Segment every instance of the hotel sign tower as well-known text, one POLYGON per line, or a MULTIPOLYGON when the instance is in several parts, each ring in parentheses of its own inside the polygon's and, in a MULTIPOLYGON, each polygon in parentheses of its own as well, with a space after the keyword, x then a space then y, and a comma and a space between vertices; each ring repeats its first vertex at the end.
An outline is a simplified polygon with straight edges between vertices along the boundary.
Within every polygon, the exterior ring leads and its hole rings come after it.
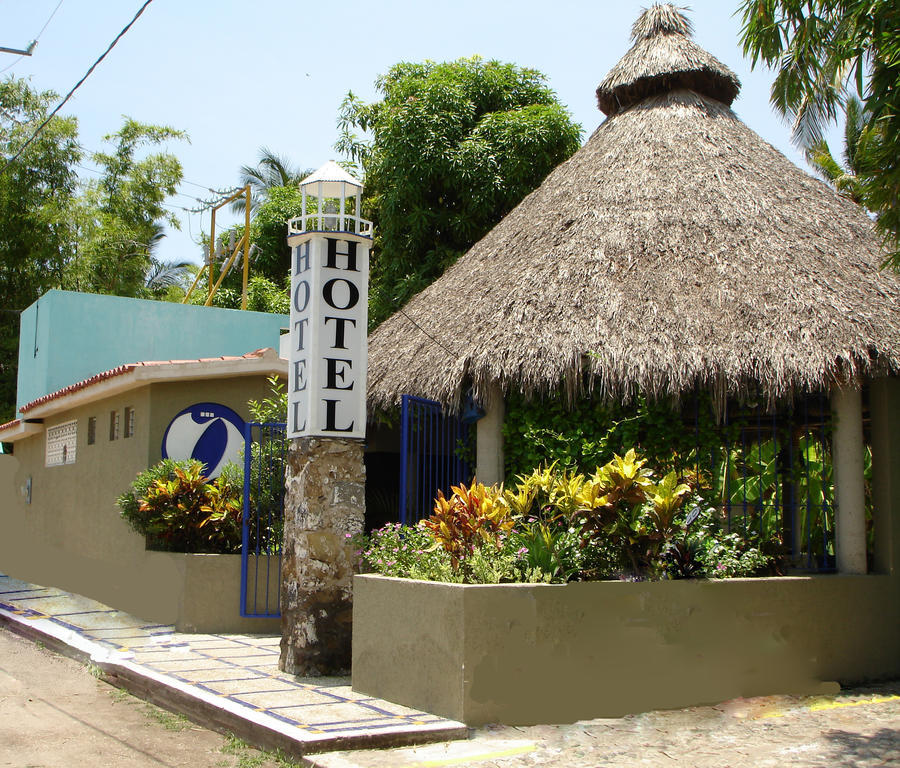
POLYGON ((365 473, 363 452, 366 424, 367 319, 368 270, 372 225, 360 216, 362 184, 331 161, 301 182, 303 214, 289 222, 288 244, 291 248, 290 360, 288 390, 288 459, 285 471, 285 506, 281 593, 282 634, 280 668, 296 675, 347 674, 351 659, 352 581, 354 566, 352 537, 363 532, 365 513, 365 473))

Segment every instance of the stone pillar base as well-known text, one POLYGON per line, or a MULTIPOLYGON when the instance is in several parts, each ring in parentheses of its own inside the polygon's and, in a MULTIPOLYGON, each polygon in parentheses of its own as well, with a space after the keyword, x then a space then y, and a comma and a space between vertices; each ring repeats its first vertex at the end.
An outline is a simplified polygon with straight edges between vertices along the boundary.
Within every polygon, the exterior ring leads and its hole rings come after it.
POLYGON ((347 536, 364 532, 365 476, 362 441, 331 438, 300 438, 291 441, 287 463, 281 597, 282 635, 279 668, 288 673, 303 676, 341 675, 349 672, 351 664, 353 551, 347 536))

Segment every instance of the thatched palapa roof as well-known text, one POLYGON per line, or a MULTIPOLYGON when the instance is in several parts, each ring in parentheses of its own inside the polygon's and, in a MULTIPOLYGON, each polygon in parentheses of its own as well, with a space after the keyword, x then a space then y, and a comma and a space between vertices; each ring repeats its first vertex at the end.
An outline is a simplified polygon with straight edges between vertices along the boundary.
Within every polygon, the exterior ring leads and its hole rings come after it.
POLYGON ((572 395, 585 385, 608 396, 629 397, 639 389, 656 396, 676 395, 700 383, 722 394, 757 385, 771 398, 900 367, 900 283, 896 274, 879 269, 884 253, 865 212, 801 170, 741 122, 729 107, 740 86, 733 73, 691 41, 688 20, 670 5, 646 10, 633 28, 634 45, 598 88, 599 104, 609 115, 588 141, 451 268, 373 332, 369 340, 369 397, 371 406, 394 406, 404 392, 436 399, 454 408, 468 385, 482 396, 492 381, 531 394, 565 387, 572 395))

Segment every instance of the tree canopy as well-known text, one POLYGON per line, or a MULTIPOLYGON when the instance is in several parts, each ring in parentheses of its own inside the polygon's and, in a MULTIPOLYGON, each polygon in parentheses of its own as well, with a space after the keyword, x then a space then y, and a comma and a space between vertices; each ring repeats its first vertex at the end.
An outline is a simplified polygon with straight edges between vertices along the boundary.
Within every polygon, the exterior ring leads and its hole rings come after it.
MULTIPOLYGON (((76 119, 54 115, 17 159, 6 164, 0 172, 0 417, 0 422, 14 416, 16 386, 19 313, 52 287, 136 296, 159 295, 163 283, 172 276, 154 275, 155 261, 152 251, 162 235, 162 223, 176 223, 162 205, 181 180, 181 166, 176 157, 164 151, 144 152, 169 140, 186 138, 184 134, 171 128, 143 124, 126 118, 121 129, 107 137, 113 149, 90 155, 99 169, 99 177, 86 183, 80 182, 76 169, 83 159, 76 119)), ((5 158, 13 158, 46 118, 58 95, 35 90, 24 80, 11 78, 0 81, 0 148, 5 158)))
POLYGON ((865 172, 871 154, 870 141, 877 140, 868 124, 867 115, 861 101, 854 96, 850 96, 846 102, 843 147, 840 160, 834 156, 827 142, 822 138, 806 150, 806 157, 815 173, 835 189, 840 194, 861 205, 865 205, 865 190, 860 181, 860 174, 865 172))
POLYGON ((147 275, 153 265, 152 251, 160 239, 162 223, 179 228, 179 220, 162 205, 175 191, 182 178, 181 164, 175 156, 165 151, 152 152, 141 159, 136 154, 144 147, 154 148, 172 139, 186 140, 186 133, 166 126, 148 125, 126 118, 120 130, 103 138, 113 144, 113 151, 93 153, 92 160, 101 170, 100 178, 87 184, 81 199, 80 212, 79 251, 73 267, 73 275, 80 290, 128 296, 143 296, 147 275))
POLYGON ((889 258, 895 267, 900 266, 900 5, 894 0, 811 0, 802 3, 791 0, 742 0, 741 11, 743 15, 742 43, 754 66, 760 61, 778 69, 772 88, 772 103, 781 114, 793 120, 795 140, 807 149, 821 142, 824 126, 836 119, 850 92, 854 91, 863 101, 865 156, 858 158, 858 180, 862 202, 876 214, 878 224, 893 252, 889 258))
POLYGON ((371 271, 370 326, 380 322, 442 273, 450 265, 543 180, 547 173, 579 148, 581 132, 538 71, 475 57, 448 62, 398 63, 375 82, 383 99, 367 105, 350 93, 344 101, 340 118, 342 136, 336 147, 361 165, 365 175, 365 209, 376 225, 371 271), (361 140, 352 130, 368 131, 369 137, 361 140))
MULTIPOLYGON (((255 166, 242 166, 240 170, 240 186, 251 185, 251 213, 255 214, 259 206, 268 200, 271 191, 278 188, 297 188, 302 180, 314 171, 311 169, 302 169, 296 166, 284 155, 280 155, 265 147, 259 149, 259 163, 255 166)), ((231 206, 237 212, 244 212, 245 201, 240 197, 231 206)))
MULTIPOLYGON (((8 165, 0 174, 0 317, 0 423, 12 416, 16 390, 19 311, 32 303, 47 289, 64 282, 75 230, 71 215, 72 201, 76 194, 78 179, 73 166, 82 158, 77 139, 77 124, 73 118, 53 117, 44 129, 15 162, 8 165)), ((56 93, 35 91, 23 80, 0 80, 0 142, 4 158, 12 157, 45 119, 56 93)))

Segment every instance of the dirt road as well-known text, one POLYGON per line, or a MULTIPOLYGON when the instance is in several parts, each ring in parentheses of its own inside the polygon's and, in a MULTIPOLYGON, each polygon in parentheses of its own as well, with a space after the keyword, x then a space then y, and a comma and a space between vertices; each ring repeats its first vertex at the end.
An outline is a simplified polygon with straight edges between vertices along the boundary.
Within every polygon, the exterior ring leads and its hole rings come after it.
POLYGON ((255 750, 239 741, 196 726, 185 719, 139 700, 97 679, 82 664, 46 650, 4 629, 0 629, 0 766, 23 768, 72 768, 76 766, 104 766, 110 768, 166 767, 273 768, 289 765, 255 750))

